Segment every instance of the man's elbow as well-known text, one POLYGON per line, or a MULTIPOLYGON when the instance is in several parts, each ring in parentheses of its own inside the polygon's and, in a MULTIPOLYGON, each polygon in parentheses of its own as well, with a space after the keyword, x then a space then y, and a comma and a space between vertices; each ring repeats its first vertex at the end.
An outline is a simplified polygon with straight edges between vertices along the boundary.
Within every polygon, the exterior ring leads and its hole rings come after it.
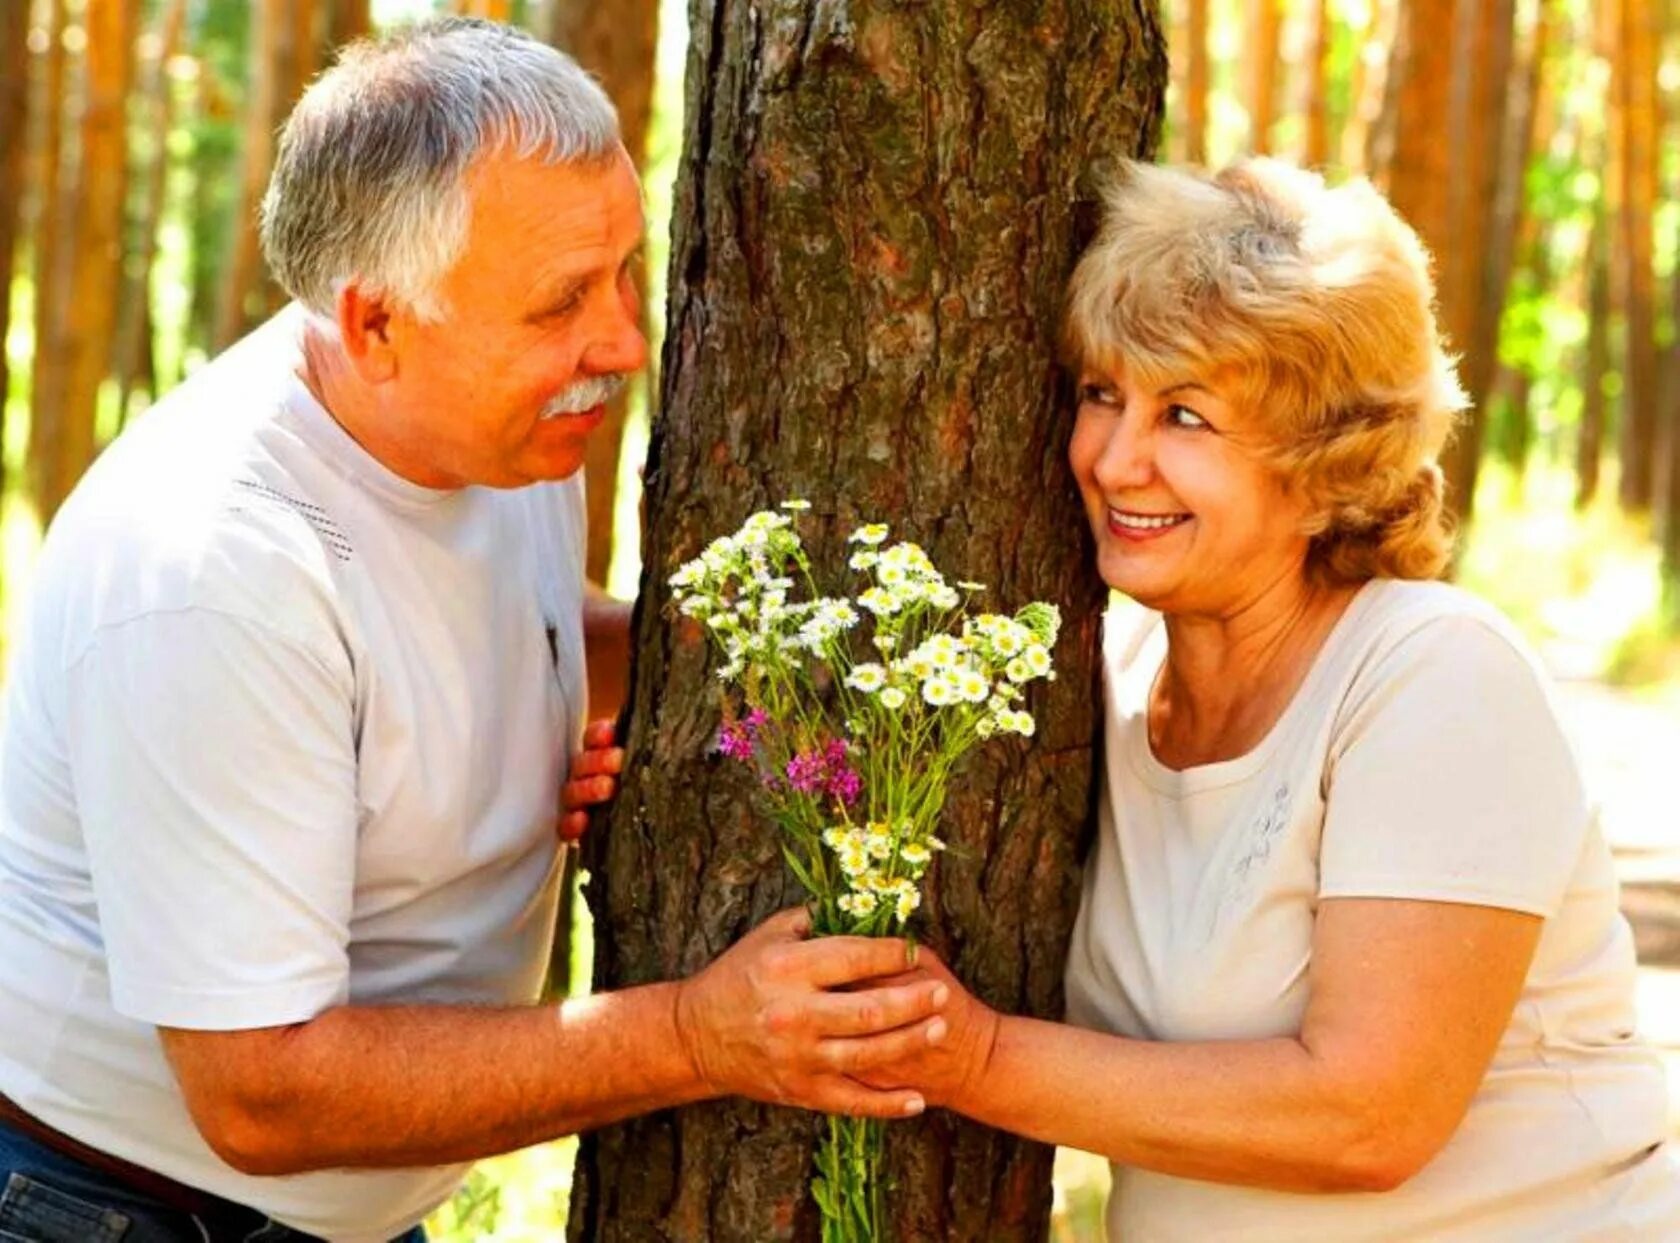
POLYGON ((303 1172, 309 1166, 300 1159, 295 1147, 286 1142, 283 1129, 266 1122, 253 1111, 236 1104, 221 1104, 214 1107, 194 1109, 193 1119, 201 1136, 218 1158, 241 1173, 254 1176, 273 1177, 303 1172))

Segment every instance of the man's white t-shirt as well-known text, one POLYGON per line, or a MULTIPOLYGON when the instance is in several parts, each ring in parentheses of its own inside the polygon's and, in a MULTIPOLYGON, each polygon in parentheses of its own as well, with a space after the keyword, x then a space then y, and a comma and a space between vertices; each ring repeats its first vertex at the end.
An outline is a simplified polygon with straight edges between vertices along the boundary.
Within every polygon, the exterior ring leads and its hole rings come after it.
POLYGON ((1608 850, 1541 674, 1512 628, 1489 606, 1448 585, 1377 580, 1363 587, 1326 641, 1305 681, 1266 738, 1246 756, 1178 771, 1158 762, 1147 739, 1147 698, 1165 653, 1165 630, 1156 616, 1105 627, 1105 775, 1098 842, 1088 868, 1066 976, 1069 1019, 1090 1028, 1156 1041, 1253 1040, 1298 1035, 1306 1007, 1314 919, 1320 900, 1341 897, 1416 899, 1490 906, 1531 913, 1546 921, 1522 994, 1484 1080, 1451 1140, 1419 1174, 1392 1192, 1308 1195, 1208 1182, 1116 1165, 1108 1215, 1109 1236, 1130 1243, 1299 1243, 1542 1243, 1680 1240, 1680 1172, 1666 1146, 1666 1077, 1657 1056, 1635 1036, 1635 957, 1608 850))
POLYGON ((102 455, 60 514, 43 546, 28 619, 10 670, 0 771, 0 1091, 42 1121, 92 1146, 335 1241, 370 1243, 404 1232, 454 1191, 463 1167, 321 1172, 271 1178, 242 1175, 214 1156, 190 1120, 154 1028, 239 1029, 297 1023, 344 1003, 527 1004, 539 998, 556 912, 558 791, 586 709, 581 626, 584 508, 581 478, 517 490, 421 488, 390 473, 349 437, 297 378, 302 312, 291 307, 190 379, 102 455))

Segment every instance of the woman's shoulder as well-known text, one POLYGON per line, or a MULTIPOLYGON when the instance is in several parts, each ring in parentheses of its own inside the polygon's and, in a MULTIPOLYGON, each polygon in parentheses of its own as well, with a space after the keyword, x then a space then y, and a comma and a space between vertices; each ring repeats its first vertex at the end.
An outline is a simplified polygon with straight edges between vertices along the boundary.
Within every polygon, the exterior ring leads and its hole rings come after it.
POLYGON ((1343 722, 1383 706, 1428 701, 1459 713, 1470 709, 1497 717, 1540 712, 1553 717, 1550 681, 1537 654, 1515 626, 1495 606, 1463 588, 1440 582, 1375 580, 1363 589, 1346 618, 1338 712, 1343 722))

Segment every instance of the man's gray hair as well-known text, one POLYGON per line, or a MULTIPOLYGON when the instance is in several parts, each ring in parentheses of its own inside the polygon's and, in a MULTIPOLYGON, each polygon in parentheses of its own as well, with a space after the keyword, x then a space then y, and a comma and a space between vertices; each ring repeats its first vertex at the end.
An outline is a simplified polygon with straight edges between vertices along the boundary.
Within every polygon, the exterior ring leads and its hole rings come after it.
POLYGON ((268 263, 286 291, 318 315, 333 319, 338 291, 351 280, 429 320, 443 315, 435 287, 465 246, 471 212, 464 178, 478 157, 499 150, 556 164, 605 162, 620 146, 616 112, 601 87, 568 56, 515 29, 480 20, 453 18, 420 23, 380 40, 355 43, 302 97, 282 131, 275 167, 261 210, 261 236, 268 263))

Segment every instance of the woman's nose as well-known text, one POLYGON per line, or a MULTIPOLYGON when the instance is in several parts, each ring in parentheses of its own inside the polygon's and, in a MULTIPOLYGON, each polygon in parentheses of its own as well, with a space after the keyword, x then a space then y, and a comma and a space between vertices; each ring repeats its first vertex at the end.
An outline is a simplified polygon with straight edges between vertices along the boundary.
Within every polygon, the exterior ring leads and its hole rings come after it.
POLYGON ((1093 476, 1106 493, 1144 486, 1152 481, 1155 472, 1153 436, 1140 425, 1141 421, 1127 414, 1114 420, 1111 431, 1094 465, 1093 476))

